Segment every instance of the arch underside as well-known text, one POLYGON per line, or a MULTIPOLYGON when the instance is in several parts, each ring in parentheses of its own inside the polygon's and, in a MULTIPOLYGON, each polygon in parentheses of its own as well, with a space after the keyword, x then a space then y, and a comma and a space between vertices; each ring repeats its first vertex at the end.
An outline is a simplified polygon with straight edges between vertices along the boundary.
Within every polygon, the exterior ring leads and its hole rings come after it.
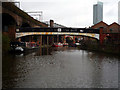
POLYGON ((26 22, 23 22, 21 26, 22 28, 27 27, 31 27, 31 25, 26 22))
POLYGON ((2 30, 4 30, 5 26, 14 25, 16 26, 17 24, 16 20, 13 18, 15 17, 13 17, 7 13, 2 13, 2 30))

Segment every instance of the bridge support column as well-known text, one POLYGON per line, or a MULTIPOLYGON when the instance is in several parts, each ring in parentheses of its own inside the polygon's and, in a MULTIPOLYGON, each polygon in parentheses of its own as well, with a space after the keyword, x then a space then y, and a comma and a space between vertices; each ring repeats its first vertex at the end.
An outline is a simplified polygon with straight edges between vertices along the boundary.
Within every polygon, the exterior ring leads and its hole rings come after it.
POLYGON ((57 44, 59 41, 59 35, 57 35, 57 44))
POLYGON ((49 36, 47 36, 47 45, 49 45, 49 36))
POLYGON ((54 42, 54 34, 52 37, 52 45, 54 42))
POLYGON ((40 48, 39 50, 39 54, 41 57, 42 53, 42 48, 40 48))
POLYGON ((49 34, 49 45, 51 45, 51 36, 49 34))
POLYGON ((73 43, 75 43, 75 36, 73 36, 73 43))
POLYGON ((38 36, 37 43, 41 48, 42 44, 42 35, 40 36, 38 36))
POLYGON ((100 27, 100 36, 99 37, 101 46, 103 44, 104 36, 103 31, 103 27, 100 27))
POLYGON ((29 36, 29 42, 32 42, 32 36, 29 36))
POLYGON ((83 41, 85 41, 85 37, 83 35, 83 41))
POLYGON ((64 43, 64 36, 61 36, 61 42, 64 43))
POLYGON ((88 42, 89 38, 89 37, 86 37, 88 42))
POLYGON ((66 38, 64 34, 63 43, 66 43, 66 38))
POLYGON ((40 48, 42 45, 42 34, 40 37, 40 48))

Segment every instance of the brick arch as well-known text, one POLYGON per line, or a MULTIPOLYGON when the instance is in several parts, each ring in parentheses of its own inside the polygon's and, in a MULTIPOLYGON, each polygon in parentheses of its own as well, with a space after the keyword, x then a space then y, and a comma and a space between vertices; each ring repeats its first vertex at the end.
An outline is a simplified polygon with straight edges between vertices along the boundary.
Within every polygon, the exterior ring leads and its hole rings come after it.
POLYGON ((2 13, 2 25, 16 25, 17 24, 15 18, 14 20, 14 16, 13 18, 10 14, 6 13, 2 13))
POLYGON ((16 20, 9 14, 7 13, 2 13, 2 31, 4 35, 8 35, 11 40, 14 40, 15 38, 15 32, 17 24, 16 20))
POLYGON ((29 23, 25 22, 23 22, 21 26, 22 27, 31 27, 31 25, 29 23))
POLYGON ((67 43, 70 43, 75 40, 71 37, 73 36, 66 36, 65 38, 67 43))
POLYGON ((17 26, 20 26, 22 24, 23 20, 20 16, 9 10, 3 7, 2 8, 2 13, 4 13, 8 14, 13 17, 17 24, 17 26))
POLYGON ((73 40, 73 36, 68 36, 70 35, 64 37, 67 38, 71 38, 69 39, 73 40))

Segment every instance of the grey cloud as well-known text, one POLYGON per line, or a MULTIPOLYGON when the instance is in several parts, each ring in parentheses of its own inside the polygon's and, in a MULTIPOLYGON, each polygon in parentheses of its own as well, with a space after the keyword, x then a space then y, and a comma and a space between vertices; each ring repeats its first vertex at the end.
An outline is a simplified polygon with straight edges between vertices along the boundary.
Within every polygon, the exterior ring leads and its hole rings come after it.
MULTIPOLYGON (((98 2, 95 1, 97 0, 91 0, 93 1, 89 0, 30 0, 30 2, 26 3, 22 2, 21 4, 22 8, 26 11, 34 11, 32 10, 39 11, 37 10, 43 11, 43 14, 44 20, 48 20, 49 21, 51 19, 55 20, 55 22, 57 22, 61 24, 65 24, 67 26, 74 26, 78 27, 79 26, 83 26, 81 27, 88 25, 88 26, 92 25, 93 19, 92 21, 93 17, 93 4, 98 2)), ((104 21, 109 22, 115 22, 112 20, 116 20, 117 18, 116 16, 117 12, 116 7, 117 9, 117 2, 120 0, 100 0, 103 1, 104 5, 104 21), (111 18, 112 19, 109 19, 107 18, 111 18), (113 19, 114 16, 115 19, 113 19)))

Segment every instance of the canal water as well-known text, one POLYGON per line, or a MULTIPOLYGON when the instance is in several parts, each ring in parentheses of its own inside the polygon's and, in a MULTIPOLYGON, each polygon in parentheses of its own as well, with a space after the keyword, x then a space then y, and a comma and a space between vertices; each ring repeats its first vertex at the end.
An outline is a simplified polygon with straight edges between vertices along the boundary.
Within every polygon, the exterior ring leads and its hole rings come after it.
POLYGON ((118 62, 119 58, 116 56, 114 56, 103 53, 92 52, 78 49, 73 47, 62 47, 58 48, 41 48, 35 51, 33 51, 25 53, 17 54, 13 54, 3 55, 3 60, 2 64, 3 70, 2 82, 3 88, 118 88, 118 62))

